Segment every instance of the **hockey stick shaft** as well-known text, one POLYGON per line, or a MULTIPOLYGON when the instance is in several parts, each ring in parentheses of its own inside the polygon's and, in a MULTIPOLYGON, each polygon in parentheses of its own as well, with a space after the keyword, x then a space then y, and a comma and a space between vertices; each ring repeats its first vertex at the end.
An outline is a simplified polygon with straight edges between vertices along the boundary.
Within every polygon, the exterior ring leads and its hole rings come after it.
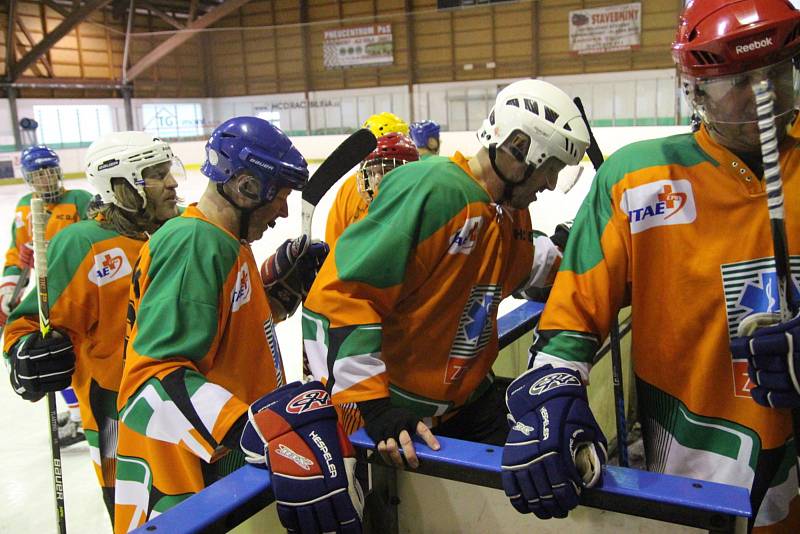
MULTIPOLYGON (((362 128, 351 135, 336 148, 320 166, 311 177, 302 192, 302 233, 312 238, 312 224, 313 216, 316 206, 327 191, 350 170, 357 165, 377 147, 377 141, 374 135, 367 129, 362 128)), ((301 373, 303 377, 311 375, 307 356, 303 348, 301 373)))
MULTIPOLYGON (((791 271, 788 241, 785 226, 783 187, 780 167, 778 142, 774 111, 774 94, 771 82, 766 80, 753 85, 756 103, 762 160, 770 222, 779 297, 780 313, 782 322, 788 321, 798 313, 798 307, 791 271)), ((798 461, 798 474, 800 475, 800 426, 800 409, 791 409, 793 434, 798 461)))
MULTIPOLYGON (((618 316, 618 311, 614 310, 609 332, 610 340, 611 362, 617 438, 618 461, 621 467, 629 466, 627 443, 627 427, 625 409, 623 376, 621 350, 621 340, 618 316)), ((574 101, 581 113, 589 134, 590 144, 587 150, 587 154, 596 172, 604 162, 604 158, 591 129, 589 121, 580 98, 576 97, 574 101)))
MULTIPOLYGON (((30 271, 30 267, 26 267, 22 269, 16 285, 9 300, 9 307, 12 312, 20 302, 25 289, 29 283, 30 271)), ((0 335, 2 337, 6 324, 0 325, 0 335)))
MULTIPOLYGON (((47 221, 44 202, 41 198, 32 198, 31 204, 33 235, 34 260, 37 276, 37 290, 40 330, 44 338, 50 333, 49 307, 49 297, 47 283, 47 265, 45 232, 47 221)), ((62 471, 62 466, 58 433, 57 416, 55 394, 49 391, 46 396, 49 413, 50 433, 50 441, 58 532, 62 534, 66 533, 66 523, 62 471)))

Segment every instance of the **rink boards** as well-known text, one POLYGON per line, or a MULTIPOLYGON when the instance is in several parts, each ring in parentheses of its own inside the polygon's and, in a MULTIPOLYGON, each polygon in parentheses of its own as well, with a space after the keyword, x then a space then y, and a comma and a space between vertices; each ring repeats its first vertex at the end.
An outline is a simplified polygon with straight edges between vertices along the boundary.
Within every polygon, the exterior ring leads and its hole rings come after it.
MULTIPOLYGON (((540 521, 531 515, 520 515, 513 509, 502 491, 500 468, 502 449, 488 445, 440 437, 441 451, 432 451, 420 443, 416 451, 422 463, 416 472, 396 470, 381 463, 371 441, 362 429, 350 437, 363 458, 369 458, 372 476, 373 495, 368 502, 375 532, 387 533, 508 532, 526 531, 547 532, 689 532, 699 529, 714 532, 744 532, 750 512, 749 496, 744 488, 606 465, 601 486, 583 492, 580 506, 565 520, 540 521)), ((143 533, 223 532, 237 527, 234 532, 271 532, 281 528, 273 510, 269 471, 252 466, 246 466, 151 521, 137 531, 143 533)), ((505 346, 531 329, 542 309, 541 303, 527 302, 497 320, 501 346, 505 346)))

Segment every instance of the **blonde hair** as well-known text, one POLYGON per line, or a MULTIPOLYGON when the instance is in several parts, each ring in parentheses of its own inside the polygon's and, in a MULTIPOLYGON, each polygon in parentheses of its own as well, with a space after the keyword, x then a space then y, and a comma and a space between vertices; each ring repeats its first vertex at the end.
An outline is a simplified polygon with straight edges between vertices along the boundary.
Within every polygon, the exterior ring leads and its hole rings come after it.
POLYGON ((148 202, 147 207, 142 211, 143 200, 136 190, 124 178, 112 178, 111 183, 112 191, 116 199, 124 208, 116 204, 109 203, 92 205, 88 211, 88 218, 96 218, 100 216, 99 222, 102 227, 116 232, 124 236, 140 240, 144 240, 161 225, 161 221, 156 221, 154 216, 152 203, 148 202))

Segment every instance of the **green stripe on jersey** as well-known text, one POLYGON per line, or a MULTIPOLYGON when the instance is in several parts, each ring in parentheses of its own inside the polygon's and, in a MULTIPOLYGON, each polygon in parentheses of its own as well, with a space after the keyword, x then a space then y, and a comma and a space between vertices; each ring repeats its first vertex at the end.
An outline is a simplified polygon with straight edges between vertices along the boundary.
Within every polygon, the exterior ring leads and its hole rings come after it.
POLYGON ((591 363, 600 346, 597 336, 588 333, 564 330, 546 330, 542 331, 536 330, 533 351, 544 351, 547 355, 554 356, 569 362, 591 363))
POLYGON ((148 463, 142 458, 118 455, 116 469, 116 480, 123 481, 135 482, 146 486, 148 492, 151 490, 153 481, 152 478, 152 471, 148 463))
POLYGON ((700 148, 692 134, 682 134, 664 138, 637 142, 623 147, 613 154, 601 167, 597 173, 589 193, 583 202, 575 220, 560 269, 582 274, 588 271, 601 262, 604 256, 601 246, 601 238, 611 217, 613 201, 611 196, 613 187, 631 173, 651 167, 670 165, 689 167, 706 162, 718 167, 718 163, 709 156, 700 148))
POLYGON ((335 253, 335 260, 339 279, 363 282, 378 288, 387 288, 403 282, 406 266, 414 248, 444 226, 471 202, 490 202, 489 194, 457 165, 448 159, 437 157, 404 165, 388 173, 382 180, 379 193, 370 206, 367 216, 347 228, 337 242, 335 253))
POLYGON ((239 255, 239 242, 221 229, 206 221, 197 218, 177 217, 164 224, 151 238, 149 244, 151 261, 146 276, 149 281, 147 289, 141 298, 136 320, 137 333, 132 346, 138 354, 156 359, 163 359, 180 356, 197 362, 207 354, 218 330, 219 304, 226 297, 221 294, 225 282, 239 255))

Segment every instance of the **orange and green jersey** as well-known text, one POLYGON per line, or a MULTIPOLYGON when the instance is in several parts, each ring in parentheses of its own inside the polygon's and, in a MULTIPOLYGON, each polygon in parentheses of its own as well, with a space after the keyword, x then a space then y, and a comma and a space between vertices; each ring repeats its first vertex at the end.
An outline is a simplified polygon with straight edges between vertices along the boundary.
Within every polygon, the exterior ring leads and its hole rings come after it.
POLYGON ((238 447, 238 436, 227 436, 228 432, 246 412, 250 403, 276 388, 282 368, 271 313, 250 246, 208 220, 194 204, 180 216, 165 223, 142 248, 132 279, 128 317, 130 329, 118 402, 120 415, 115 517, 115 530, 123 533, 144 523, 245 463, 238 447), (235 439, 236 447, 227 447, 222 444, 225 437, 235 439))
MULTIPOLYGON (((65 190, 58 202, 46 204, 46 209, 49 217, 45 232, 45 239, 50 240, 58 232, 70 224, 86 219, 86 210, 93 196, 88 192, 83 190, 65 190)), ((19 275, 21 270, 18 264, 21 247, 32 241, 32 227, 30 205, 32 193, 28 193, 20 199, 16 207, 14 220, 11 230, 11 243, 7 252, 3 273, 4 276, 11 275, 19 275)))
MULTIPOLYGON (((112 230, 102 228, 97 220, 87 220, 71 225, 53 237, 48 247, 48 288, 50 303, 50 319, 52 326, 68 334, 73 344, 76 357, 75 371, 72 377, 72 386, 79 400, 82 422, 97 476, 109 502, 113 502, 117 432, 117 394, 122 373, 126 312, 132 267, 144 242, 123 236, 112 230)), ((5 330, 4 349, 6 353, 24 336, 39 330, 37 296, 34 290, 12 312, 5 330)))
POLYGON ((354 173, 347 178, 339 189, 328 214, 326 225, 325 240, 331 247, 348 226, 355 222, 360 220, 366 215, 369 205, 364 200, 358 192, 356 183, 357 173, 354 173))
MULTIPOLYGON (((746 487, 755 495, 768 489, 756 526, 773 523, 787 516, 790 500, 798 495, 789 411, 762 407, 751 399, 746 360, 733 359, 728 345, 742 319, 755 312, 774 311, 778 297, 764 182, 739 158, 713 141, 704 127, 695 133, 636 143, 619 150, 603 164, 574 222, 561 267, 539 324, 534 367, 549 364, 574 368, 586 379, 595 354, 620 306, 632 304, 632 351, 649 469, 746 487)), ((795 199, 800 198, 800 147, 791 136, 781 146, 787 233, 795 273, 800 267, 800 210, 795 199)))
POLYGON ((457 153, 452 159, 433 158, 394 169, 385 176, 365 218, 349 226, 334 245, 304 304, 303 321, 304 345, 314 377, 325 381, 337 405, 388 397, 425 418, 443 416, 481 394, 492 383, 491 367, 498 354, 496 318, 499 302, 525 282, 531 273, 534 251, 530 216, 528 210, 501 210, 471 172, 464 157, 457 153))

